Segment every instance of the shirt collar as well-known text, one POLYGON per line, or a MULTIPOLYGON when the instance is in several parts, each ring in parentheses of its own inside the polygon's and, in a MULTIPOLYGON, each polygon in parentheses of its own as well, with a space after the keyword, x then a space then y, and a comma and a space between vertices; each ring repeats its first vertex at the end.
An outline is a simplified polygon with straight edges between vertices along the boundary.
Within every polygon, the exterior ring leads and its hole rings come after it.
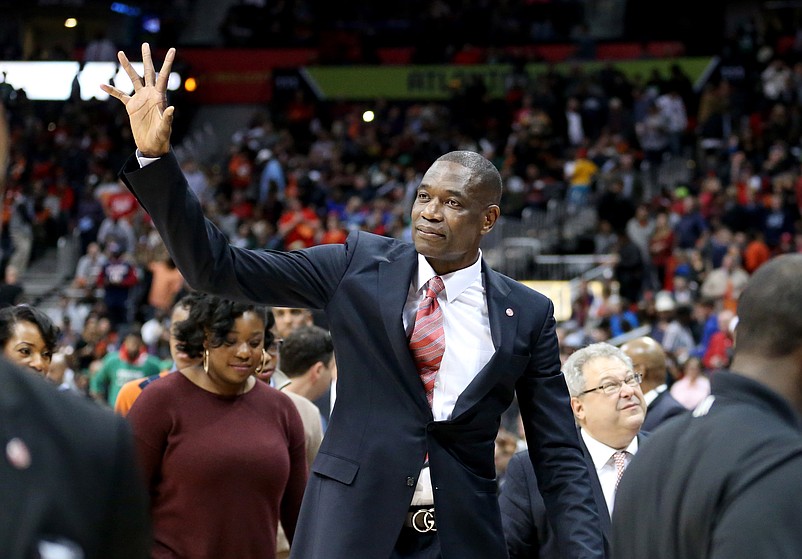
POLYGON ((278 369, 274 369, 273 373, 271 377, 271 385, 278 390, 282 390, 288 386, 292 382, 288 376, 284 373, 278 369))
MULTIPOLYGON (((478 259, 471 265, 465 268, 440 276, 443 281, 445 288, 445 296, 447 301, 451 302, 461 295, 468 287, 481 278, 482 262, 482 254, 480 249, 478 259)), ((414 290, 418 293, 429 280, 438 275, 423 255, 418 254, 418 262, 417 283, 414 290)))
POLYGON ((667 389, 667 384, 663 384, 651 390, 644 395, 644 400, 647 406, 651 405, 657 397, 667 389))
MULTIPOLYGON (((613 454, 618 450, 596 440, 584 429, 579 429, 596 469, 599 470, 608 463, 613 454)), ((637 453, 638 447, 638 439, 636 435, 624 450, 633 455, 637 453)))

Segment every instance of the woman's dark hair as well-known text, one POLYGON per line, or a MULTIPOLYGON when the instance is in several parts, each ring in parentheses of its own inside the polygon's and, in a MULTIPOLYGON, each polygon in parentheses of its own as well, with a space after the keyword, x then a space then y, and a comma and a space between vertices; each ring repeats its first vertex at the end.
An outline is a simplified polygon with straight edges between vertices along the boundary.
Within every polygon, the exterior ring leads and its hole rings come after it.
POLYGON ((0 347, 4 346, 10 340, 13 335, 15 325, 21 322, 27 322, 35 325, 39 331, 47 349, 51 352, 55 351, 57 344, 60 330, 44 312, 36 308, 26 304, 6 307, 0 309, 0 347))
POLYGON ((208 333, 210 339, 210 346, 216 348, 223 344, 226 336, 233 327, 235 320, 247 312, 253 312, 260 316, 267 326, 269 318, 272 314, 263 306, 243 303, 205 294, 191 294, 183 299, 178 303, 188 301, 189 315, 187 319, 176 324, 174 328, 174 334, 176 338, 185 344, 185 351, 192 359, 203 355, 205 339, 208 333))
MULTIPOLYGON (((183 321, 179 321, 171 325, 172 335, 184 346, 180 349, 185 352, 193 359, 201 356, 203 349, 203 329, 194 323, 189 323, 188 319, 183 321)), ((181 297, 174 305, 172 309, 182 308, 187 310, 191 314, 193 308, 202 303, 209 297, 207 294, 197 291, 193 291, 181 297)))
POLYGON ((271 308, 267 307, 269 308, 265 308, 266 313, 265 318, 265 335, 264 346, 266 350, 275 340, 275 336, 272 330, 275 325, 275 318, 271 308))

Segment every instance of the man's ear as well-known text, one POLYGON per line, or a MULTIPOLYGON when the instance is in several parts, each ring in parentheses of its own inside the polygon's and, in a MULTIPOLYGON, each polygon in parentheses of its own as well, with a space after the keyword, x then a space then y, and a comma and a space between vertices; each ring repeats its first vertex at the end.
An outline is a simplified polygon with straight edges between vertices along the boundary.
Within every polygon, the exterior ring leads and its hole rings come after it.
POLYGON ((490 232, 494 227, 500 215, 500 207, 496 205, 492 205, 485 209, 484 222, 481 230, 481 234, 484 235, 490 232))
POLYGON ((578 397, 571 397, 571 407, 575 417, 577 423, 581 423, 584 420, 585 416, 584 404, 582 399, 578 397))
POLYGON ((317 383, 321 376, 321 372, 323 365, 322 361, 319 361, 310 367, 308 375, 311 384, 317 383))

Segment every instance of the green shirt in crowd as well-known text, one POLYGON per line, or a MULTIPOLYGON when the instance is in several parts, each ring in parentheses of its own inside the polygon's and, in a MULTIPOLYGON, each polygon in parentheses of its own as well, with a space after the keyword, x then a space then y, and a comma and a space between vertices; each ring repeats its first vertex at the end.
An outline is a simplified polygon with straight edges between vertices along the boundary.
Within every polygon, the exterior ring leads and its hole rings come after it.
POLYGON ((161 371, 160 360, 154 356, 142 354, 132 363, 122 358, 118 351, 110 354, 105 358, 101 367, 91 379, 90 385, 91 393, 105 395, 110 406, 114 407, 120 389, 127 381, 157 375, 161 371))

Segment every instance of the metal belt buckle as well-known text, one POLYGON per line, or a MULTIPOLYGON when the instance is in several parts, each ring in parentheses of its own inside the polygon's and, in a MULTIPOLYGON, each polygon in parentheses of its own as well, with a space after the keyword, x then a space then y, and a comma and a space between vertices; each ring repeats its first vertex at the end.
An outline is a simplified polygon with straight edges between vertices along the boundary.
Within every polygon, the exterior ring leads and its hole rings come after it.
POLYGON ((412 527, 420 533, 426 533, 432 531, 437 531, 435 525, 434 508, 428 509, 420 509, 415 512, 412 517, 412 527), (422 527, 419 527, 419 519, 422 527))

